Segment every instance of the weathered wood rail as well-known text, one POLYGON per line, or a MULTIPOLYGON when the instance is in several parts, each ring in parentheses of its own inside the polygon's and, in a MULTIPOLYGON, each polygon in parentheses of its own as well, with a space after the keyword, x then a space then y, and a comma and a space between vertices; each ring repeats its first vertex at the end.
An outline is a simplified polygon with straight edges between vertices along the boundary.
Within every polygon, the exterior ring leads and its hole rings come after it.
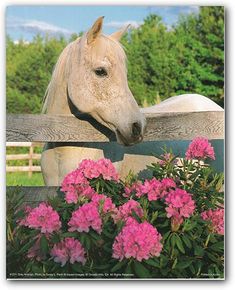
MULTIPOLYGON (((6 142, 15 141, 22 142, 26 141, 43 142, 102 142, 115 141, 114 133, 105 127, 96 123, 93 119, 89 118, 83 119, 79 119, 72 116, 67 116, 63 115, 59 116, 55 115, 11 115, 7 115, 6 126, 6 142)), ((202 112, 163 113, 146 114, 147 122, 147 126, 144 138, 144 141, 173 140, 190 140, 197 136, 203 136, 209 139, 224 139, 224 111, 204 111, 202 112)))
MULTIPOLYGON (((14 186, 7 186, 7 190, 8 196, 12 196, 10 195, 15 192, 17 188, 17 193, 22 193, 24 196, 24 202, 27 204, 37 205, 39 203, 46 200, 48 198, 52 198, 56 196, 61 193, 63 195, 60 191, 60 188, 56 186, 52 186, 48 187, 44 186, 22 186, 18 187, 14 186)), ((10 203, 11 203, 11 200, 6 201, 10 203)))

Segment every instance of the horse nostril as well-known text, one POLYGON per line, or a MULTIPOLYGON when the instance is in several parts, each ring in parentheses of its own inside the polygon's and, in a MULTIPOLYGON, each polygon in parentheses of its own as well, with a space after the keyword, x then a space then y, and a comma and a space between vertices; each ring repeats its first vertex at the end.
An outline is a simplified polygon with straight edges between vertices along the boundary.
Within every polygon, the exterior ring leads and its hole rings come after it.
POLYGON ((134 137, 138 137, 141 133, 141 124, 137 122, 136 122, 132 124, 132 134, 134 137))

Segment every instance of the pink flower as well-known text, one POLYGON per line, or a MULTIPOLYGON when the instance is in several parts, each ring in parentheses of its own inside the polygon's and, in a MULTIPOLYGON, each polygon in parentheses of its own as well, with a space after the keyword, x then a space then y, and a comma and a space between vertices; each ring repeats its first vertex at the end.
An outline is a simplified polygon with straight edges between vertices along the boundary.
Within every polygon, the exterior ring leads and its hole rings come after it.
POLYGON ((132 211, 134 211, 136 215, 140 217, 140 218, 143 217, 143 210, 138 202, 134 200, 130 200, 121 206, 119 206, 117 213, 113 216, 115 223, 120 220, 126 221, 128 217, 131 217, 132 215, 132 211))
POLYGON ((171 190, 168 194, 165 199, 165 201, 168 206, 166 209, 167 215, 168 218, 172 217, 172 226, 174 229, 178 229, 178 228, 183 221, 183 217, 190 217, 193 213, 195 209, 195 203, 190 194, 184 190, 177 188, 175 190, 171 190))
POLYGON ((111 198, 108 197, 103 194, 97 194, 97 193, 92 196, 92 201, 97 207, 101 206, 102 210, 103 213, 105 214, 109 212, 113 212, 112 213, 116 212, 116 207, 113 203, 111 198))
POLYGON ((203 220, 206 220, 210 222, 210 228, 212 232, 222 235, 224 235, 224 209, 219 209, 211 210, 212 209, 205 211, 201 213, 201 216, 203 220))
POLYGON ((100 175, 99 167, 97 166, 97 162, 93 160, 87 159, 83 159, 85 160, 82 160, 78 167, 80 171, 81 172, 82 172, 85 178, 87 178, 91 179, 99 177, 100 175))
POLYGON ((108 159, 107 159, 104 158, 97 161, 95 161, 87 159, 84 160, 80 163, 79 168, 80 171, 83 172, 84 176, 89 179, 96 178, 100 176, 102 176, 104 180, 111 180, 118 181, 119 179, 118 173, 117 172, 111 161, 108 159))
POLYGON ((81 170, 77 169, 76 169, 65 176, 64 181, 63 179, 61 190, 66 193, 65 194, 65 199, 67 203, 77 203, 80 196, 86 196, 87 198, 91 198, 91 196, 95 193, 94 189, 90 186, 88 181, 84 176, 81 170))
POLYGON ((140 224, 135 220, 133 218, 129 218, 126 224, 123 228, 121 232, 116 237, 113 246, 113 254, 112 256, 116 259, 122 260, 126 257, 128 259, 132 257, 140 262, 144 259, 146 260, 150 258, 155 256, 159 256, 162 249, 162 245, 160 241, 162 237, 154 227, 146 221, 140 224))
POLYGON ((137 181, 135 182, 131 185, 130 186, 126 186, 124 190, 126 192, 122 195, 125 197, 129 198, 131 194, 132 193, 136 193, 134 194, 138 193, 136 194, 141 195, 143 185, 142 184, 140 181, 137 181))
POLYGON ((212 143, 209 143, 208 139, 201 137, 197 137, 190 143, 188 148, 186 152, 186 159, 203 159, 210 158, 214 160, 215 160, 215 155, 214 150, 211 144, 212 143))
POLYGON ((72 216, 68 224, 70 227, 69 231, 88 232, 90 227, 92 228, 100 234, 102 230, 102 221, 99 213, 98 210, 97 204, 93 202, 90 202, 85 204, 80 207, 75 211, 72 214, 72 216))
POLYGON ((20 222, 20 225, 24 225, 30 228, 40 229, 41 233, 51 233, 59 230, 61 226, 61 222, 60 222, 58 213, 50 206, 45 203, 40 203, 38 207, 31 209, 25 219, 20 222))
POLYGON ((64 240, 56 244, 55 244, 50 253, 56 263, 61 263, 62 268, 66 263, 68 261, 72 264, 76 263, 74 262, 79 262, 83 264, 84 265, 86 261, 85 256, 85 251, 80 242, 77 240, 73 238, 65 238, 64 240))
POLYGON ((140 197, 146 194, 147 194, 149 202, 150 201, 155 201, 162 198, 166 195, 168 190, 173 187, 176 187, 176 185, 172 178, 164 178, 160 181, 161 180, 157 180, 155 177, 149 180, 145 180, 144 184, 138 187, 136 191, 137 191, 136 197, 140 197))

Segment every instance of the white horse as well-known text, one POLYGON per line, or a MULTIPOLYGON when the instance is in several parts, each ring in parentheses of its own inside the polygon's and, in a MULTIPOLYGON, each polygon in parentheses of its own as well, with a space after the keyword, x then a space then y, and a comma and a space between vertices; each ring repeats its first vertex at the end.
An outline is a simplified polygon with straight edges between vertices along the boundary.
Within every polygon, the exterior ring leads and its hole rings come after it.
MULTIPOLYGON (((132 145, 142 141, 146 121, 143 113, 188 111, 223 110, 219 106, 204 96, 193 94, 182 95, 170 98, 156 106, 140 109, 137 104, 128 86, 126 64, 126 57, 123 49, 119 42, 126 29, 117 32, 109 36, 103 35, 102 30, 103 17, 99 17, 86 34, 69 44, 62 52, 57 62, 50 82, 46 92, 43 110, 44 113, 50 114, 79 116, 81 112, 89 114, 98 122, 115 132, 118 143, 125 145, 132 145)), ((41 166, 45 184, 51 186, 60 184, 66 174, 76 168, 80 161, 85 158, 97 159, 108 156, 114 163, 122 178, 131 170, 137 173, 156 159, 150 155, 134 154, 129 155, 126 148, 116 143, 99 143, 94 146, 90 143, 77 144, 65 143, 56 143, 50 142, 45 145, 41 160, 41 166)))

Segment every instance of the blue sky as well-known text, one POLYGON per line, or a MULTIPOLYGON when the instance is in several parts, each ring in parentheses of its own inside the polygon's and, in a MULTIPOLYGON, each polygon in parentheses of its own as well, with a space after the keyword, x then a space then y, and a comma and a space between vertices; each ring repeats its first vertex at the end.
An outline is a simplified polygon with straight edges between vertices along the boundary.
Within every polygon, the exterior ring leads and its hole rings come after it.
POLYGON ((105 16, 103 32, 108 34, 130 23, 133 27, 137 27, 142 23, 144 18, 150 13, 155 13, 161 16, 164 22, 168 25, 174 24, 177 20, 179 15, 182 14, 197 13, 199 8, 196 6, 106 6, 91 6, 26 6, 20 5, 22 6, 8 6, 6 12, 6 33, 11 36, 13 40, 23 39, 29 41, 37 34, 48 34, 53 36, 60 35, 68 37, 75 32, 86 31, 99 16, 105 16))

